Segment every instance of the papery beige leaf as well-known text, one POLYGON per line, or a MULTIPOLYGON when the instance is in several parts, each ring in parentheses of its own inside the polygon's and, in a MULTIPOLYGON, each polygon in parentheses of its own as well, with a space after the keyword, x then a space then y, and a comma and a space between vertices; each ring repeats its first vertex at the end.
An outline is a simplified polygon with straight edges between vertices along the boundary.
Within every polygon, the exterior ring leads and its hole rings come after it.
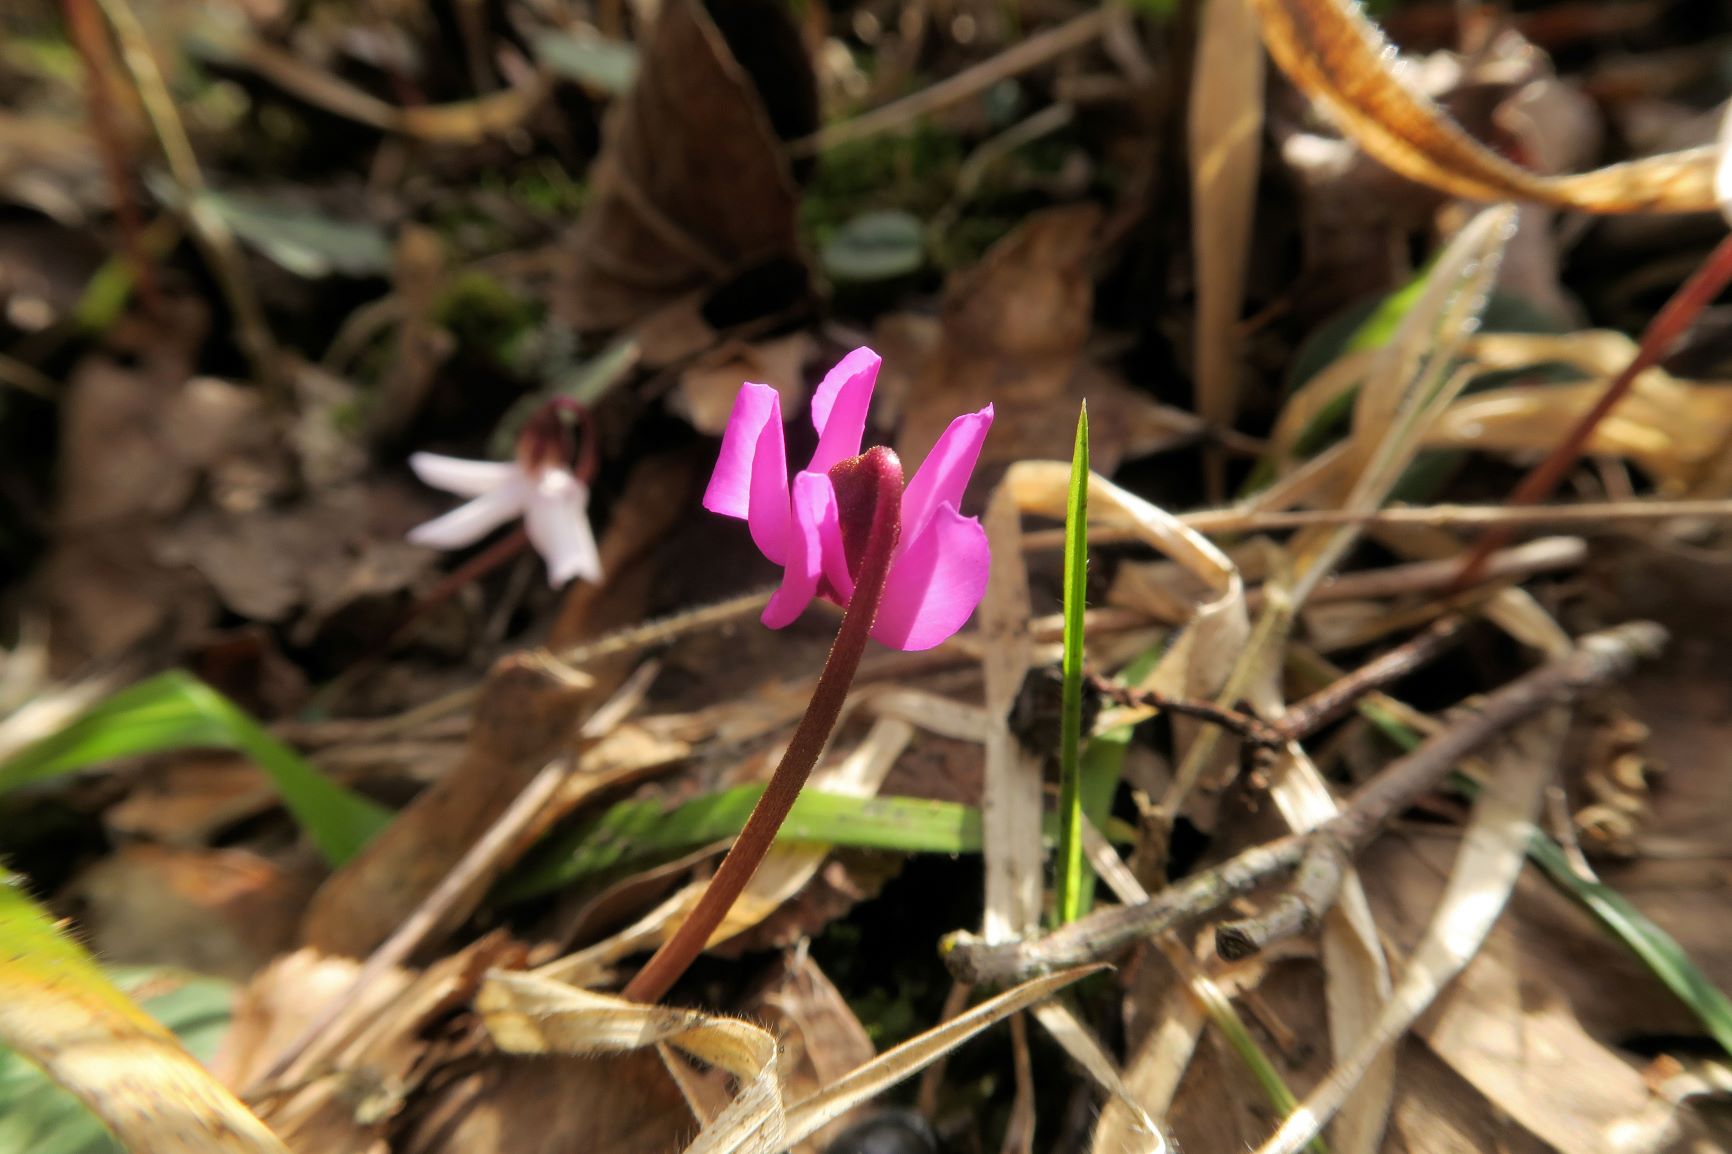
POLYGON ((1714 211, 1716 149, 1709 147, 1662 155, 1568 176, 1544 177, 1511 163, 1477 141, 1435 103, 1403 80, 1396 52, 1352 0, 1252 0, 1271 56, 1299 89, 1328 109, 1345 133, 1372 156, 1404 176, 1458 196, 1485 201, 1528 200, 1597 213, 1714 211))
POLYGON ((1348 1098, 1378 1066, 1390 1048, 1472 958, 1502 910, 1521 870, 1543 791, 1555 768, 1570 715, 1566 709, 1555 709, 1517 730, 1489 760, 1494 768, 1476 806, 1447 888, 1422 941, 1375 1021, 1325 1079, 1260 1150, 1258 1154, 1295 1154, 1311 1141, 1348 1098))
MULTIPOLYGON (((1197 295, 1195 339, 1196 404, 1199 415, 1216 427, 1230 427, 1238 409, 1241 341, 1235 335, 1242 305, 1262 148, 1265 65, 1248 0, 1207 0, 1203 7, 1189 109, 1189 144, 1193 221, 1192 235, 1197 295)), ((1224 483, 1223 459, 1218 453, 1211 457, 1211 489, 1218 500, 1224 483)))
POLYGON ((740 1086, 730 1105, 698 1134, 687 1154, 715 1151, 768 1154, 786 1147, 780 1091, 776 1078, 777 1043, 769 1033, 746 1022, 696 1011, 628 1002, 612 996, 589 992, 534 974, 493 971, 474 1000, 491 1037, 503 1051, 522 1054, 582 1054, 631 1052, 664 1043, 728 1073, 740 1086))
MULTIPOLYGON (((1550 451, 1557 443, 1558 429, 1573 426, 1603 394, 1607 381, 1634 355, 1635 345, 1620 333, 1588 332, 1566 336, 1484 335, 1469 344, 1475 366, 1488 370, 1511 370, 1563 362, 1596 378, 1578 383, 1518 385, 1478 392, 1453 402, 1426 435, 1426 445, 1494 452, 1536 454, 1550 451)), ((1596 426, 1585 450, 1589 453, 1627 457, 1654 478, 1664 492, 1675 494, 1691 491, 1713 468, 1732 434, 1732 386, 1679 380, 1658 367, 1640 374, 1614 410, 1596 426)))

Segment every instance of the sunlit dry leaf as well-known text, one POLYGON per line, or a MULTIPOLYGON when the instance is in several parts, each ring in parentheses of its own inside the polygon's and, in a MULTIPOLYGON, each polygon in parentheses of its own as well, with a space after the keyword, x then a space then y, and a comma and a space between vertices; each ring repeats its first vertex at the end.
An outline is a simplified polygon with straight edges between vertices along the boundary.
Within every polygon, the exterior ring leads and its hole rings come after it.
MULTIPOLYGON (((1197 412, 1206 420, 1222 428, 1233 425, 1239 393, 1239 340, 1235 334, 1242 302, 1262 148, 1265 66, 1248 0, 1208 0, 1203 9, 1189 108, 1189 147, 1194 224, 1192 234, 1197 292, 1195 347, 1197 412)), ((1225 482, 1220 473, 1223 458, 1213 455, 1211 486, 1218 498, 1225 482)))
POLYGON ((130 1150, 180 1150, 192 1154, 287 1154, 287 1148, 184 1049, 176 1038, 111 984, 85 950, 70 938, 23 892, 16 877, 7 874, 0 885, 0 1041, 42 1067, 54 1081, 77 1096, 130 1150))
POLYGON ((783 419, 792 422, 805 410, 804 366, 817 347, 812 335, 802 332, 754 344, 732 340, 707 353, 680 373, 676 397, 678 406, 696 429, 710 436, 720 436, 726 427, 742 380, 770 384, 780 394, 783 419))
POLYGON ((1482 201, 1529 200, 1591 212, 1701 212, 1715 209, 1714 176, 1716 149, 1703 148, 1624 163, 1571 176, 1543 177, 1511 163, 1469 136, 1456 122, 1401 77, 1395 51, 1352 0, 1251 0, 1260 18, 1264 40, 1274 60, 1302 91, 1325 106, 1347 134, 1370 154, 1404 176, 1459 196, 1482 201))

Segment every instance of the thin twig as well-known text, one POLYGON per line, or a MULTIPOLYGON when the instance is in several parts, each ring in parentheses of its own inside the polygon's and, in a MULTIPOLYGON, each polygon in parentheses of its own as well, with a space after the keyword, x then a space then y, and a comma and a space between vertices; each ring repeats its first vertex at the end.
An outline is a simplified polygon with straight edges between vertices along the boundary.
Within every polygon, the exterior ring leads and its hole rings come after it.
POLYGON ((1273 746, 1284 744, 1286 739, 1280 729, 1266 724, 1256 717, 1204 699, 1178 698, 1152 690, 1126 685, 1112 678, 1095 673, 1087 674, 1088 683, 1099 694, 1118 705, 1139 709, 1149 709, 1193 717, 1222 726, 1254 745, 1273 746))
POLYGON ((1106 3, 1018 43, 999 54, 913 94, 791 142, 787 149, 793 156, 808 156, 905 125, 979 93, 1006 79, 1039 66, 1052 59, 1098 40, 1113 20, 1112 3, 1106 3))
MULTIPOLYGON (((1732 280, 1732 234, 1720 242, 1699 268, 1684 282, 1644 330, 1636 353, 1555 449, 1521 481, 1507 501, 1512 506, 1533 505, 1551 495, 1585 450, 1594 431, 1630 391, 1639 375, 1660 362, 1698 316, 1732 280)), ((1451 586, 1451 591, 1473 584, 1490 554, 1508 542, 1508 528, 1499 528, 1485 534, 1475 544, 1451 586)))
POLYGON ((1288 710, 1272 728, 1285 740, 1299 740, 1311 734, 1343 713, 1362 697, 1385 687, 1435 658, 1457 638, 1466 622, 1461 616, 1448 616, 1440 619, 1419 634, 1344 677, 1303 699, 1288 710))
MULTIPOLYGON (((1191 528, 1210 535, 1284 531, 1317 526, 1418 526, 1444 528, 1499 526, 1515 529, 1560 526, 1585 533, 1602 526, 1690 518, 1732 519, 1732 499, 1687 499, 1601 502, 1546 506, 1462 505, 1443 504, 1420 507, 1392 507, 1366 513, 1330 509, 1248 512, 1230 508, 1201 510, 1177 515, 1179 520, 1191 528)), ((1090 529, 1090 544, 1132 543, 1144 539, 1134 530, 1116 525, 1090 529)), ((1032 530, 1024 534, 1023 547, 1029 552, 1062 548, 1063 529, 1032 530)))
MULTIPOLYGON (((1175 883, 1143 903, 1104 908, 1037 940, 990 944, 969 933, 952 934, 942 943, 946 965, 957 979, 975 983, 1010 984, 1065 967, 1105 959, 1132 942, 1206 914, 1278 876, 1297 869, 1308 855, 1317 863, 1318 884, 1326 883, 1330 855, 1350 861, 1401 811, 1412 805, 1460 760, 1506 730, 1550 706, 1574 698, 1625 673, 1638 658, 1654 654, 1666 638, 1663 630, 1651 623, 1636 622, 1584 637, 1569 654, 1543 665, 1498 690, 1411 753, 1395 761, 1353 795, 1343 813, 1306 835, 1293 834, 1247 850, 1219 865, 1175 883), (1326 848, 1310 851, 1321 838, 1326 848)), ((1237 946, 1256 949, 1260 928, 1239 923, 1237 946)))

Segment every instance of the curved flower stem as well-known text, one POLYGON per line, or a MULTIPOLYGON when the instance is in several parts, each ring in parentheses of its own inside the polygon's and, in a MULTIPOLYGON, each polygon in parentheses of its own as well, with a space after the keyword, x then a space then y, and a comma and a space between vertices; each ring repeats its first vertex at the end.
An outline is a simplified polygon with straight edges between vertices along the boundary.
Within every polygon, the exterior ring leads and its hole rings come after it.
POLYGON ((903 481, 900 463, 889 449, 877 448, 837 466, 831 475, 836 479, 845 532, 857 523, 850 513, 870 516, 853 593, 807 709, 757 805, 690 914, 629 983, 621 995, 628 1000, 649 1003, 658 1002, 692 964, 758 869, 824 748, 837 721, 864 652, 877 613, 900 530, 900 509, 903 481), (864 497, 863 488, 870 493, 870 508, 850 509, 850 490, 864 497), (836 474, 845 469, 854 475, 845 480, 836 474))

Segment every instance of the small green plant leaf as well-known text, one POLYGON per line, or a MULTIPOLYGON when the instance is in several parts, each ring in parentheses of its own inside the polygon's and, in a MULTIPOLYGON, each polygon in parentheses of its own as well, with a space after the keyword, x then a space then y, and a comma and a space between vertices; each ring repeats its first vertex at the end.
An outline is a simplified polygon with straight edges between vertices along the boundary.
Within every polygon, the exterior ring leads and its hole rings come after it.
POLYGON ((631 89, 638 75, 640 59, 637 47, 629 42, 592 36, 579 37, 564 31, 545 31, 533 35, 531 45, 537 60, 549 73, 598 92, 616 95, 631 89))
POLYGON ((1060 748, 1061 793, 1059 807, 1059 840, 1055 876, 1055 922, 1064 926, 1082 913, 1083 865, 1082 825, 1084 818, 1081 786, 1082 696, 1087 570, 1087 511, 1090 458, 1086 401, 1079 412, 1068 493, 1064 546, 1062 697, 1060 748))
POLYGON ((925 239, 920 221, 907 212, 887 210, 864 213, 845 222, 822 247, 819 258, 825 272, 833 281, 858 283, 889 280, 917 272, 925 262, 925 239))
POLYGON ((293 750, 279 742, 227 698, 183 671, 173 670, 138 683, 95 705, 69 724, 0 763, 0 795, 24 785, 92 767, 114 759, 199 747, 233 750, 251 758, 272 778, 286 807, 321 853, 334 865, 348 860, 391 819, 390 811, 330 780, 293 750))

